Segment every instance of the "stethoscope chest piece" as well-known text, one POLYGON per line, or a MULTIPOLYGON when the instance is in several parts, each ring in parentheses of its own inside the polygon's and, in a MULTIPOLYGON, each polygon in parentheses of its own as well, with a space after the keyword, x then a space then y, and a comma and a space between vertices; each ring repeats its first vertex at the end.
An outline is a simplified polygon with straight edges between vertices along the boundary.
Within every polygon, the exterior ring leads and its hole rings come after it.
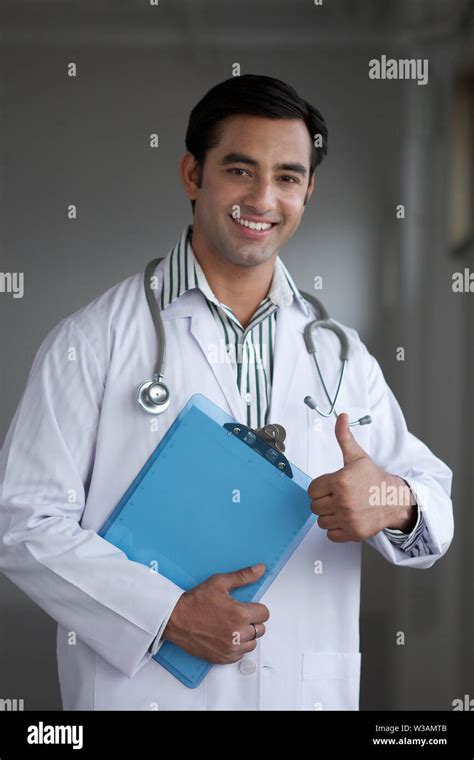
POLYGON ((168 408, 170 401, 170 393, 166 384, 158 380, 154 379, 145 382, 138 387, 137 397, 139 403, 145 411, 151 414, 159 414, 163 412, 168 408))

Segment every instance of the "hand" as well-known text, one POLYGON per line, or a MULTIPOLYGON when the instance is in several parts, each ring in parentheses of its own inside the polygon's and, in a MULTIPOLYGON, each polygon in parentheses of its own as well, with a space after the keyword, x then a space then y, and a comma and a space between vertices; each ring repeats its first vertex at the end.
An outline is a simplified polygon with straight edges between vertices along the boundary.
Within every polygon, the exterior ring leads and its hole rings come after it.
POLYGON ((265 605, 258 603, 242 603, 229 596, 229 590, 257 581, 265 570, 265 565, 259 565, 257 570, 245 568, 232 572, 215 574, 197 586, 181 595, 163 633, 163 638, 171 641, 193 655, 216 664, 236 663, 243 655, 255 649, 257 644, 254 627, 250 624, 255 622, 258 639, 267 631, 264 624, 269 618, 269 610, 265 605))
POLYGON ((343 455, 344 466, 338 471, 320 476, 312 481, 307 491, 312 500, 311 509, 318 517, 318 525, 327 531, 327 537, 334 542, 361 541, 374 535, 386 527, 398 528, 406 532, 412 530, 416 521, 416 510, 413 505, 411 492, 407 484, 401 478, 387 473, 376 465, 354 438, 348 425, 348 415, 343 413, 338 415, 335 427, 335 434, 343 455), (397 488, 398 500, 396 504, 382 504, 378 494, 382 497, 389 487, 397 488))

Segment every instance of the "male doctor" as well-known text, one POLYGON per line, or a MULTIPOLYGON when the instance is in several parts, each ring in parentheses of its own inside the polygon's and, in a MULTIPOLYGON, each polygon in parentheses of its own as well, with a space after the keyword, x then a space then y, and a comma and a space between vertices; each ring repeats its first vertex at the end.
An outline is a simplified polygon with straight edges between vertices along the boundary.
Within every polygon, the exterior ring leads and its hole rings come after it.
MULTIPOLYGON (((303 338, 304 325, 315 318, 315 309, 303 299, 278 254, 297 229, 314 187, 315 169, 327 151, 327 128, 322 115, 284 82, 268 77, 247 75, 225 81, 208 92, 191 113, 180 171, 186 194, 193 204, 194 220, 156 268, 156 296, 160 301, 168 348, 165 380, 171 391, 171 404, 159 418, 147 416, 137 402, 137 387, 151 375, 156 358, 156 337, 144 293, 142 271, 128 278, 58 324, 42 342, 5 441, 0 462, 0 569, 58 622, 57 655, 64 710, 269 710, 358 709, 360 665, 359 639, 360 543, 366 540, 390 562, 404 567, 429 568, 447 551, 453 536, 450 469, 407 429, 403 414, 379 367, 353 329, 343 326, 349 338, 350 355, 338 403, 340 414, 323 419, 303 402, 308 394, 325 410, 326 396, 303 338), (238 603, 228 594, 233 588, 256 581, 265 567, 232 568, 185 592, 158 572, 131 560, 97 533, 191 395, 198 392, 253 429, 272 422, 284 425, 287 458, 313 478, 308 491, 317 521, 258 605, 238 603), (190 690, 151 658, 166 639, 216 664, 198 688, 190 690), (371 414, 372 424, 350 428, 347 422, 371 414)), ((336 387, 340 369, 339 344, 334 333, 319 328, 315 332, 322 375, 329 390, 336 387)))

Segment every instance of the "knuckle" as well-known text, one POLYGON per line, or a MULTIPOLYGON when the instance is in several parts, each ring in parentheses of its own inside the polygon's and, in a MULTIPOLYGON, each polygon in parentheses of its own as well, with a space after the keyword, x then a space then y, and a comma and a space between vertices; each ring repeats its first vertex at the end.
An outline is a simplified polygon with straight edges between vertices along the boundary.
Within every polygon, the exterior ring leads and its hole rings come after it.
POLYGON ((342 469, 337 475, 336 482, 339 489, 346 489, 350 484, 351 476, 346 470, 342 469))
POLYGON ((242 627, 246 625, 250 622, 251 615, 243 604, 241 608, 240 606, 236 611, 236 621, 238 626, 242 627))
POLYGON ((235 574, 238 582, 243 582, 246 580, 247 574, 245 570, 245 569, 240 568, 242 569, 237 570, 235 574))

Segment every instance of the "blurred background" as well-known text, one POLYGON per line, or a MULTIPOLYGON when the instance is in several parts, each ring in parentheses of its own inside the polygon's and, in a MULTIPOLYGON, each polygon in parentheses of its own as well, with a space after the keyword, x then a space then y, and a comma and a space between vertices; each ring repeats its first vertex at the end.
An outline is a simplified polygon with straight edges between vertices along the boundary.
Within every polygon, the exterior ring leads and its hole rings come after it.
MULTIPOLYGON (((281 255, 299 287, 310 291, 315 275, 323 276, 322 298, 332 316, 356 329, 377 358, 406 415, 408 427, 454 470, 455 539, 447 555, 427 571, 393 567, 365 544, 363 552, 361 627, 362 672, 361 710, 451 710, 453 699, 474 698, 474 570, 472 540, 474 533, 473 478, 474 292, 452 292, 453 273, 474 270, 474 2, 468 0, 324 0, 319 6, 312 0, 174 0, 93 0, 0 0, 1 37, 0 84, 0 272, 25 272, 24 298, 0 292, 0 449, 39 344, 56 323, 157 256, 164 256, 192 215, 177 173, 189 112, 209 87, 231 76, 236 62, 244 73, 266 74, 286 80, 325 115, 329 129, 329 153, 316 172, 316 188, 299 230, 281 255), (367 62, 381 57, 429 59, 429 82, 424 86, 408 80, 370 80, 367 62), (67 220, 67 205, 77 204, 78 220, 67 220), (150 133, 159 134, 159 149, 149 148, 150 133), (69 63, 77 64, 77 77, 66 76, 69 63), (395 644, 398 631, 405 632, 405 646, 395 644), (396 348, 405 348, 405 361, 397 361, 396 348), (397 205, 405 206, 405 219, 397 218, 397 205)), ((61 710, 55 656, 55 623, 4 577, 0 575, 0 697, 24 698, 26 709, 61 710)))

